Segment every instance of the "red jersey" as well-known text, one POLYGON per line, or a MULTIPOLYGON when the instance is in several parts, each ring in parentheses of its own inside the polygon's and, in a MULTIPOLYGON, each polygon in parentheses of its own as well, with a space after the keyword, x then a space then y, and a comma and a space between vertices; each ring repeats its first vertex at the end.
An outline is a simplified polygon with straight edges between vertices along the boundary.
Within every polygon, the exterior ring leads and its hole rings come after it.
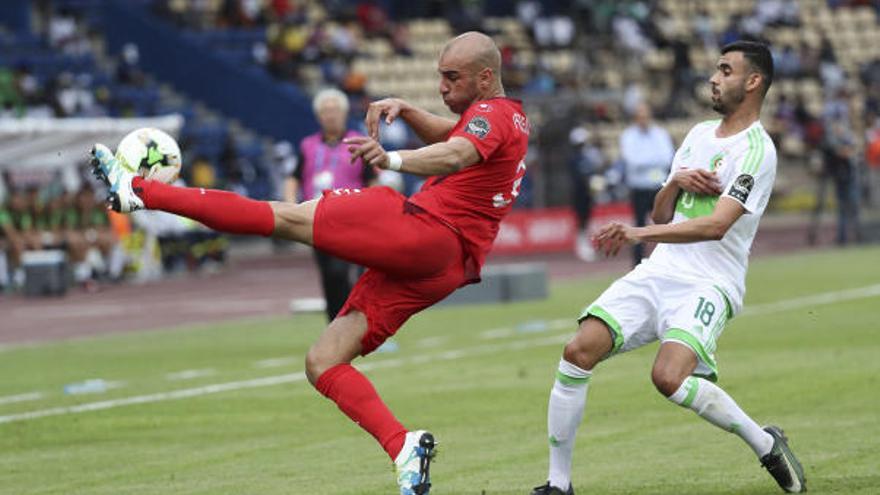
POLYGON ((496 237, 501 220, 510 210, 517 196, 526 168, 524 159, 528 148, 529 126, 520 101, 503 97, 474 102, 463 114, 447 138, 462 137, 472 142, 481 157, 481 161, 449 175, 430 177, 419 191, 408 200, 437 217, 454 230, 465 242, 465 247, 475 267, 469 262, 468 278, 474 281, 479 279, 479 270, 496 237))

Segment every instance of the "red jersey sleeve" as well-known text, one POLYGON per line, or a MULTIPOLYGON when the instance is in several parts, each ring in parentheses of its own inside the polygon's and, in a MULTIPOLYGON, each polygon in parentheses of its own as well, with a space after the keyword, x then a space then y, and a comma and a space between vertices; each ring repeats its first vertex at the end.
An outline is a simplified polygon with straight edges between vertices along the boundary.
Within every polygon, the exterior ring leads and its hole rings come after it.
POLYGON ((455 128, 454 127, 448 138, 457 137, 462 137, 471 141, 484 161, 505 142, 509 133, 509 123, 504 117, 506 113, 502 105, 494 105, 489 101, 481 101, 470 106, 462 116, 455 128))

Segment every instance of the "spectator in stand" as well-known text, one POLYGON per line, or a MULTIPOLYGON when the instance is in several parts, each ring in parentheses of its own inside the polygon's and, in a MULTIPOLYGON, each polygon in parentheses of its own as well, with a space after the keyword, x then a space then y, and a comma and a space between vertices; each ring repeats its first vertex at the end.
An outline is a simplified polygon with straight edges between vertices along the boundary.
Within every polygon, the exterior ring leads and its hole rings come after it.
POLYGON ((819 77, 820 58, 818 50, 816 49, 806 41, 802 41, 799 50, 799 56, 801 68, 800 77, 819 77))
POLYGON ((741 39, 743 34, 741 26, 743 20, 742 15, 736 14, 731 17, 727 25, 721 34, 718 41, 719 45, 723 46, 741 39))
MULTIPOLYGON (((313 109, 322 130, 303 139, 299 146, 299 158, 293 174, 286 181, 285 200, 293 202, 312 200, 321 197, 324 191, 344 188, 357 189, 372 185, 376 177, 375 169, 359 160, 350 164, 350 152, 342 140, 350 137, 363 136, 359 132, 347 129, 349 102, 344 93, 335 89, 325 89, 316 94, 313 101, 313 109)), ((348 262, 331 256, 316 249, 314 253, 321 276, 321 280, 326 302, 326 314, 329 322, 334 319, 348 297, 354 281, 356 267, 348 262)))
POLYGON ((774 67, 776 67, 776 73, 782 78, 795 78, 800 77, 802 70, 802 66, 800 54, 792 45, 785 45, 780 49, 775 47, 772 51, 774 62, 774 67))
POLYGON ((122 47, 121 56, 118 62, 116 72, 116 81, 120 83, 139 87, 144 86, 147 77, 139 65, 139 49, 137 45, 133 43, 127 43, 122 47))
POLYGON ((800 133, 805 144, 809 150, 813 150, 818 149, 821 145, 824 129, 821 120, 812 115, 807 107, 803 97, 798 96, 795 104, 794 115, 795 121, 798 127, 798 132, 800 133))
POLYGON ((17 188, 7 180, 8 201, 0 210, 0 249, 4 250, 6 254, 4 258, 7 265, 0 277, 1 285, 19 285, 23 283, 24 276, 21 266, 21 259, 24 252, 29 249, 28 234, 33 229, 33 218, 27 207, 27 199, 23 191, 17 188), (8 273, 12 273, 12 283, 10 284, 8 278, 8 273))
POLYGON ((716 32, 715 33, 712 19, 705 6, 700 5, 692 20, 692 27, 695 34, 702 42, 704 50, 708 51, 717 49, 718 44, 716 32))
POLYGON ((356 16, 364 32, 367 37, 386 36, 389 34, 389 24, 388 15, 377 1, 373 0, 359 1, 356 10, 356 16))
MULTIPOLYGON (((655 196, 668 175, 675 150, 670 135, 666 130, 652 122, 652 114, 650 106, 646 103, 642 103, 636 108, 632 124, 623 131, 620 138, 621 157, 625 166, 625 182, 630 191, 630 195, 636 227, 646 226, 646 221, 653 206, 655 196)), ((645 255, 642 243, 633 245, 633 264, 637 266, 645 255)))
POLYGON ((413 52, 410 46, 410 37, 408 25, 401 23, 397 23, 392 27, 391 38, 391 45, 396 55, 411 57, 413 52))
POLYGON ((818 178, 817 187, 816 205, 813 213, 811 225, 808 231, 808 241, 812 246, 818 242, 818 230, 824 208, 828 183, 833 182, 837 207, 837 224, 836 243, 841 246, 848 243, 851 231, 856 242, 862 241, 859 220, 859 197, 856 166, 855 139, 848 121, 843 119, 826 121, 824 137, 821 150, 823 167, 818 178))
POLYGON ((74 274, 76 282, 84 284, 88 288, 92 288, 96 278, 106 276, 115 281, 121 277, 125 261, 125 256, 111 227, 108 211, 102 198, 98 198, 89 183, 85 183, 73 197, 73 207, 68 216, 68 224, 76 233, 80 247, 86 251, 77 253, 74 266, 74 274))

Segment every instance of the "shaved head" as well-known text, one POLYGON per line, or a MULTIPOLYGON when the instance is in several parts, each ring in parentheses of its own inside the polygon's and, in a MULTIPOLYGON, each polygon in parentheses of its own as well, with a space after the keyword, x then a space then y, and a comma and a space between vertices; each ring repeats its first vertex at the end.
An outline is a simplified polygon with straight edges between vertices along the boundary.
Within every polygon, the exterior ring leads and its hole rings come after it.
POLYGON ((501 64, 501 55, 499 49, 490 37, 480 32, 473 31, 464 33, 449 41, 444 48, 441 57, 449 55, 460 59, 475 73, 487 68, 492 70, 496 77, 500 76, 501 64))
POLYGON ((477 32, 467 32, 450 40, 444 47, 438 63, 438 71, 440 75, 440 92, 445 104, 455 113, 461 114, 474 102, 504 95, 500 72, 501 68, 501 54, 493 40, 485 34, 477 32))

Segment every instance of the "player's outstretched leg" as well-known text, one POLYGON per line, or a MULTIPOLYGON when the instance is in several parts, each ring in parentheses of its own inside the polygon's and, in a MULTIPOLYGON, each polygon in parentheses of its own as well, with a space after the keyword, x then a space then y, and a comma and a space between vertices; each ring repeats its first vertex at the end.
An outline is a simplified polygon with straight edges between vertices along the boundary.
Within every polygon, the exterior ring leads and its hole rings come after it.
POLYGON ((162 210, 196 220, 210 228, 226 233, 280 237, 311 244, 311 222, 314 212, 314 204, 277 203, 276 208, 269 202, 252 200, 230 192, 210 189, 177 187, 157 181, 147 180, 123 168, 106 146, 97 143, 93 148, 91 162, 94 174, 108 185, 110 191, 108 199, 111 208, 119 212, 127 213, 142 209, 162 210))
POLYGON ((782 429, 776 426, 768 426, 763 429, 773 437, 774 441, 771 451, 760 459, 762 465, 773 477, 784 491, 791 493, 801 493, 807 491, 804 473, 802 466, 788 445, 788 440, 782 429))

